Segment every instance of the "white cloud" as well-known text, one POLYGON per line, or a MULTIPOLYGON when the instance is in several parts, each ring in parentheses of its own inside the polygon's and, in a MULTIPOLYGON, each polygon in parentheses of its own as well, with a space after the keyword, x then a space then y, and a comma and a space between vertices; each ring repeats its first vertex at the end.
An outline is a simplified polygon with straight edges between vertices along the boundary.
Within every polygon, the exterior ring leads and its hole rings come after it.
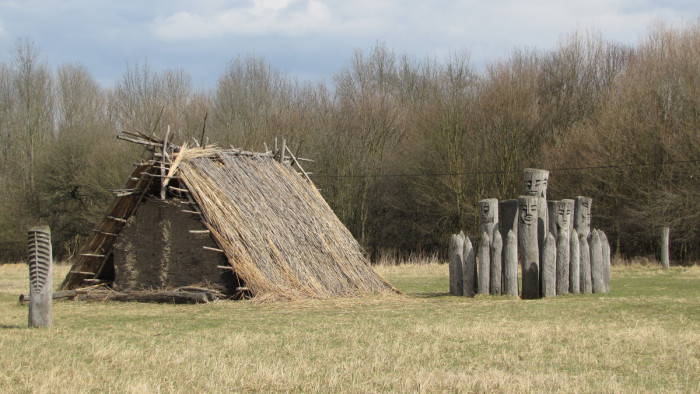
POLYGON ((564 35, 577 31, 593 30, 604 38, 634 45, 647 34, 649 26, 658 18, 671 26, 678 26, 684 20, 693 22, 700 14, 700 3, 696 0, 490 0, 197 0, 126 0, 111 2, 96 2, 92 0, 28 0, 16 1, 0 0, 0 54, 8 52, 16 38, 27 37, 32 38, 56 65, 66 62, 83 62, 102 79, 117 78, 124 65, 145 59, 165 67, 182 67, 192 72, 194 79, 212 81, 230 59, 242 53, 253 53, 266 57, 279 69, 300 75, 321 75, 324 79, 347 64, 355 49, 367 50, 379 42, 394 50, 396 54, 419 58, 434 56, 440 59, 450 53, 467 50, 472 56, 472 63, 479 68, 510 54, 514 46, 548 50, 554 48, 564 35))
POLYGON ((330 27, 331 13, 327 6, 318 0, 253 0, 251 4, 243 7, 225 9, 219 11, 211 10, 205 14, 187 11, 181 11, 166 17, 156 17, 151 26, 156 37, 164 39, 189 39, 218 38, 229 34, 240 35, 275 35, 296 36, 311 32, 317 32, 330 27))

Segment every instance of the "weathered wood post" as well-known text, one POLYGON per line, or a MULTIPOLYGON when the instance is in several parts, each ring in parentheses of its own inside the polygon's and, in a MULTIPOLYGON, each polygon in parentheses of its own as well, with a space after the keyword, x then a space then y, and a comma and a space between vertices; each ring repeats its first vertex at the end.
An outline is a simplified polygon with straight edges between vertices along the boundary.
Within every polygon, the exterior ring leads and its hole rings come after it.
POLYGON ((548 232, 542 252, 543 257, 541 267, 542 272, 541 295, 544 297, 552 297, 556 295, 556 257, 557 253, 556 248, 556 242, 552 234, 548 232))
POLYGON ((502 256, 503 242, 502 237, 498 229, 494 229, 492 242, 491 243, 491 257, 490 280, 490 293, 494 295, 500 295, 502 292, 502 256))
MULTIPOLYGON (((488 276, 484 279, 490 283, 485 284, 486 292, 479 291, 480 294, 493 294, 493 290, 497 290, 500 295, 500 277, 501 267, 498 267, 497 272, 493 269, 494 261, 501 262, 501 255, 496 260, 492 254, 494 249, 492 244, 494 241, 494 232, 498 231, 499 225, 499 203, 496 198, 480 200, 477 205, 479 210, 481 221, 481 231, 488 235, 489 242, 486 246, 491 254, 488 259, 489 265, 485 271, 488 271, 488 276), (498 275, 498 279, 499 283, 495 289, 490 285, 497 279, 492 277, 495 271, 498 275)), ((480 280, 482 280, 481 273, 479 275, 480 280)), ((499 253, 503 252, 501 247, 499 253)))
POLYGON ((569 271, 570 265, 570 241, 568 235, 563 232, 559 232, 556 243, 557 244, 556 251, 556 291, 557 295, 560 295, 569 293, 569 285, 570 275, 569 271))
POLYGON ((462 269, 463 281, 463 295, 467 297, 474 297, 476 289, 476 254, 469 236, 464 236, 463 261, 462 269))
POLYGON ((581 196, 577 196, 575 200, 574 222, 574 226, 580 238, 581 236, 585 237, 588 243, 588 238, 590 234, 591 217, 592 203, 592 199, 588 197, 581 196))
MULTIPOLYGON (((516 242, 513 247, 516 254, 516 263, 515 279, 517 282, 517 236, 518 232, 517 228, 518 218, 518 199, 513 199, 511 200, 504 200, 499 202, 499 230, 503 238, 504 244, 502 252, 502 259, 501 259, 503 266, 502 270, 503 282, 502 288, 505 293, 508 293, 508 286, 506 283, 507 278, 506 277, 508 268, 506 267, 509 261, 506 255, 508 253, 507 244, 508 234, 511 230, 516 238, 516 242)), ((508 294, 517 296, 518 292, 518 287, 516 282, 515 290, 515 294, 508 294)))
POLYGON ((547 195, 549 171, 541 169, 527 168, 523 170, 525 195, 530 196, 534 196, 538 198, 538 218, 537 220, 539 229, 538 232, 538 247, 542 250, 547 235, 549 231, 548 206, 547 201, 547 195))
POLYGON ((504 249, 505 250, 504 257, 504 293, 510 296, 518 296, 518 290, 517 247, 517 237, 512 229, 508 231, 504 249))
POLYGON ((518 235, 518 247, 521 262, 522 278, 522 290, 521 295, 523 299, 533 299, 540 298, 540 257, 538 243, 538 196, 521 196, 518 198, 519 210, 518 235))
POLYGON ((490 237, 486 232, 482 232, 481 239, 479 245, 479 256, 478 277, 478 293, 489 295, 490 279, 490 254, 491 250, 490 245, 490 237))
MULTIPOLYGON (((548 206, 547 199, 547 194, 549 171, 541 169, 527 168, 523 170, 525 191, 525 195, 532 196, 536 196, 538 199, 537 235, 539 255, 540 260, 537 265, 542 265, 544 243, 549 232, 548 206)), ((539 282, 543 281, 541 277, 543 272, 540 269, 539 273, 540 277, 539 282)))
POLYGON ((453 234, 450 240, 448 252, 449 262, 449 290, 451 295, 459 296, 463 295, 463 290, 462 283, 463 279, 462 270, 463 260, 464 238, 459 235, 453 234))
POLYGON ((569 289, 572 294, 580 294, 580 257, 579 238, 577 233, 575 229, 572 229, 571 237, 570 242, 570 263, 569 272, 570 278, 569 285, 569 289))
POLYGON ((590 248, 587 239, 586 235, 581 234, 579 235, 580 265, 580 292, 583 294, 591 294, 592 292, 591 265, 590 262, 590 248))
POLYGON ((593 293, 601 293, 605 292, 603 258, 603 252, 599 231, 594 229, 591 234, 590 253, 591 273, 593 293))
POLYGON ((609 293, 611 289, 610 285, 611 265, 611 258, 610 245, 607 237, 605 233, 601 230, 599 230, 600 239, 601 239, 603 258, 603 271, 604 277, 603 277, 605 288, 605 292, 609 293))
POLYGON ((52 300, 53 296, 52 273, 52 257, 51 236, 49 226, 39 226, 30 228, 28 232, 28 258, 30 281, 30 297, 28 323, 29 327, 43 327, 50 326, 52 315, 52 300))
POLYGON ((575 201, 570 199, 566 199, 559 201, 548 201, 550 223, 549 229, 557 244, 557 256, 556 279, 557 283, 556 287, 557 294, 565 294, 569 292, 569 284, 570 276, 569 272, 570 258, 570 236, 573 224, 572 212, 574 211, 575 201))
POLYGON ((660 241, 661 247, 661 262, 663 269, 668 270, 670 265, 669 258, 669 249, 670 227, 663 227, 661 230, 661 237, 660 241))

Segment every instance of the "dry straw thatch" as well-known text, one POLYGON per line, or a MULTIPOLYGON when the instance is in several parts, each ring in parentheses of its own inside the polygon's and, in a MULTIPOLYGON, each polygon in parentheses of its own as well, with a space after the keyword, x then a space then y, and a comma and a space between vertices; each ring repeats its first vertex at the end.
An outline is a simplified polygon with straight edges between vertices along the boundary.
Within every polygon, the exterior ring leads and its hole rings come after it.
MULTIPOLYGON (((336 216, 312 183, 286 162, 285 148, 275 153, 253 153, 230 149, 171 147, 172 155, 163 154, 168 160, 151 159, 151 167, 139 167, 126 186, 132 194, 117 197, 106 215, 119 220, 105 219, 87 242, 78 260, 62 285, 63 290, 86 284, 84 279, 96 278, 101 256, 106 259, 111 245, 128 218, 137 208, 138 203, 153 185, 145 181, 134 184, 136 178, 157 178, 163 162, 167 163, 167 170, 161 180, 177 179, 180 190, 186 189, 213 239, 224 253, 233 270, 254 296, 293 299, 347 296, 378 292, 395 289, 375 272, 365 257, 359 244, 336 216)), ((291 163, 299 163, 292 155, 291 163)))

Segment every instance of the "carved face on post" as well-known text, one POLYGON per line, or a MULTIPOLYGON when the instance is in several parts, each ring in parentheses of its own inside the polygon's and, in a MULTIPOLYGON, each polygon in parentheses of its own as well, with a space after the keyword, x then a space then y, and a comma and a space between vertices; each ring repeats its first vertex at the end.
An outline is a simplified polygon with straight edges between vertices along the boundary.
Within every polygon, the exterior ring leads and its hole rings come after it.
POLYGON ((548 181, 549 171, 540 169, 528 168, 524 170, 524 178, 525 194, 528 196, 533 196, 546 198, 547 185, 548 181))
POLYGON ((490 224, 494 223, 497 214, 498 200, 496 199, 487 199, 479 201, 478 205, 482 224, 490 224))
POLYGON ((572 206, 569 205, 565 199, 561 201, 556 201, 555 204, 556 222, 558 231, 563 231, 568 233, 569 227, 569 223, 571 219, 572 210, 572 206))
POLYGON ((590 233, 591 213, 592 203, 592 199, 588 197, 577 196, 575 202, 575 227, 579 235, 584 235, 587 237, 590 233))
POLYGON ((519 211, 520 223, 529 226, 538 224, 537 223, 538 197, 534 196, 522 196, 518 198, 519 206, 519 211))

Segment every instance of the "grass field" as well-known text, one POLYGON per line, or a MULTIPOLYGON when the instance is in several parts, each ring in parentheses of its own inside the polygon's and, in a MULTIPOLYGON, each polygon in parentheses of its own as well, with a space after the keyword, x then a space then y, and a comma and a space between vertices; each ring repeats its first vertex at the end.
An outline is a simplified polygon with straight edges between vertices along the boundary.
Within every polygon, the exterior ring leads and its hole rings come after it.
MULTIPOLYGON (((379 295, 352 299, 263 304, 249 301, 222 301, 201 305, 168 305, 56 301, 53 324, 49 329, 27 329, 27 305, 18 304, 18 295, 27 291, 28 277, 26 265, 0 265, 0 392, 223 392, 246 391, 353 392, 538 391, 595 392, 629 391, 700 392, 700 267, 675 267, 665 273, 655 266, 614 266, 611 293, 606 295, 569 296, 526 301, 504 297, 479 296, 473 299, 447 296, 448 276, 447 265, 379 266, 378 270, 406 295, 379 295)), ((68 268, 57 266, 55 283, 59 283, 68 268)))

